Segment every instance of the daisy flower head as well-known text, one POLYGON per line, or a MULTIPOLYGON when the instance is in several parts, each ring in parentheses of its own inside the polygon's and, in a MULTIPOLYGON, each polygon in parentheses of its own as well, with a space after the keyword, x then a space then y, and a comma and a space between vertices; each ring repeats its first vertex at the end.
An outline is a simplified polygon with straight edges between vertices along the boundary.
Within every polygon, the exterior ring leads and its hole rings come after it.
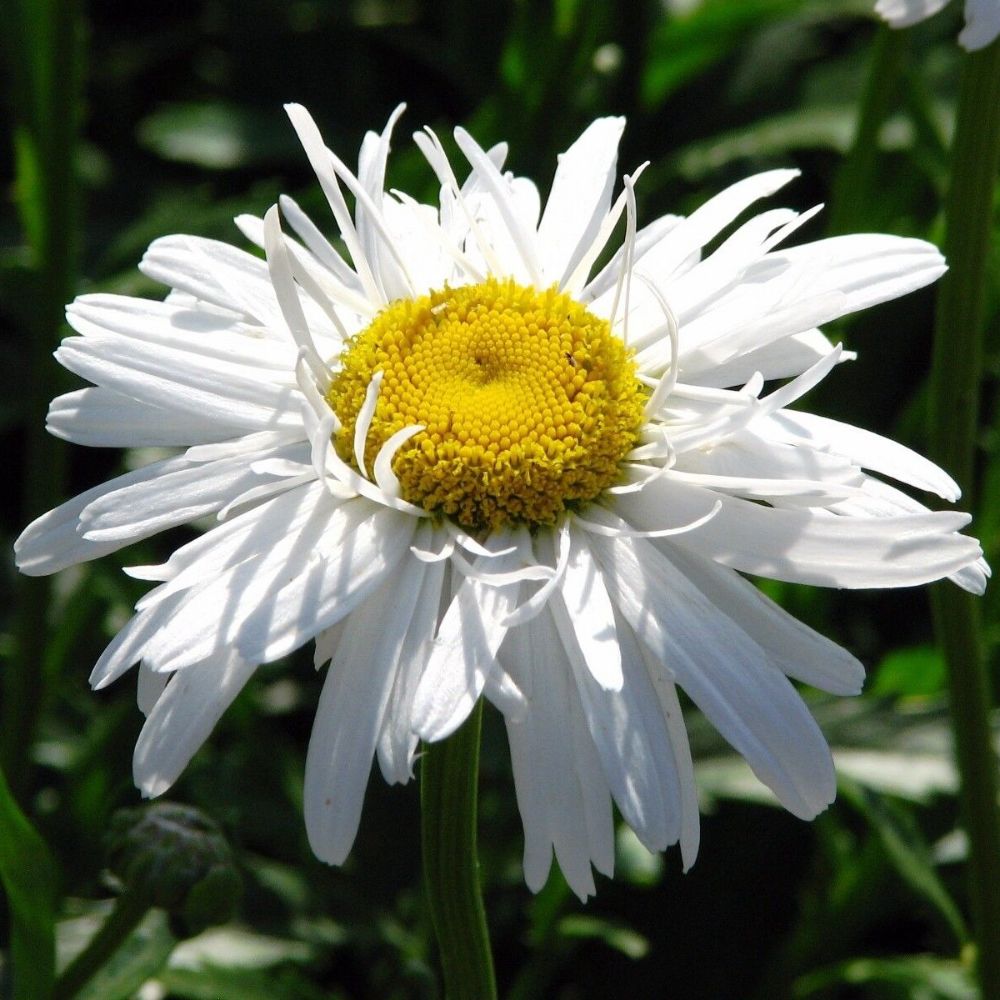
POLYGON ((504 716, 524 834, 524 876, 533 890, 545 883, 553 856, 581 898, 613 867, 613 805, 651 851, 679 843, 685 867, 695 859, 700 829, 693 766, 677 693, 681 687, 792 814, 811 819, 834 799, 834 773, 826 741, 789 678, 846 696, 861 689, 862 665, 767 599, 743 574, 836 587, 902 587, 947 577, 979 593, 988 571, 964 513, 931 512, 885 480, 892 479, 956 500, 958 488, 944 472, 900 444, 791 406, 847 357, 817 326, 930 283, 946 269, 936 248, 918 240, 863 234, 783 247, 812 214, 772 208, 736 225, 749 208, 793 179, 795 171, 768 171, 731 186, 686 218, 666 216, 637 228, 633 173, 616 193, 620 117, 595 120, 560 158, 545 207, 533 182, 504 171, 505 144, 486 149, 456 128, 461 168, 429 129, 413 137, 440 183, 439 202, 428 206, 384 185, 395 112, 382 134, 367 134, 354 172, 328 148, 304 107, 286 109, 327 198, 341 242, 333 245, 291 199, 236 224, 264 256, 189 235, 154 241, 140 267, 171 290, 163 302, 104 294, 80 296, 67 310, 74 335, 57 350, 60 363, 93 384, 55 399, 47 423, 54 434, 85 446, 172 446, 179 452, 83 494, 29 525, 15 546, 22 572, 47 574, 180 524, 214 515, 217 523, 159 565, 127 570, 155 584, 96 664, 91 683, 101 689, 138 662, 139 704, 148 717, 135 749, 134 778, 146 796, 169 788, 255 669, 315 639, 315 664, 328 666, 305 766, 305 822, 317 856, 340 864, 355 839, 373 755, 389 783, 410 780, 419 741, 448 737, 484 695, 504 716), (623 218, 624 240, 608 247, 623 218))
MULTIPOLYGON (((959 37, 960 44, 970 52, 984 48, 995 40, 1000 33, 1000 0, 965 0, 964 14, 966 23, 959 37)), ((937 13, 946 6, 949 0, 878 0, 874 10, 894 28, 903 28, 911 26, 937 13)))

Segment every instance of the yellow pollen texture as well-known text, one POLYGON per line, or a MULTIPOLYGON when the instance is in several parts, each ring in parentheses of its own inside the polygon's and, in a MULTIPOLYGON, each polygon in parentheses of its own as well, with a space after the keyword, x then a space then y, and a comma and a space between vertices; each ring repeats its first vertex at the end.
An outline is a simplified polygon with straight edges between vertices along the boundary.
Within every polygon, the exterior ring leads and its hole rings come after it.
POLYGON ((392 463, 404 499, 472 530, 495 529, 507 524, 550 525, 565 510, 593 499, 618 479, 620 462, 636 443, 646 397, 628 350, 606 323, 554 287, 543 291, 492 278, 480 284, 438 290, 420 298, 393 303, 347 343, 326 398, 342 424, 333 441, 341 457, 354 464, 354 428, 373 374, 383 372, 380 393, 366 441, 365 462, 369 475, 380 446, 397 430, 418 423, 426 428, 399 448, 392 463))

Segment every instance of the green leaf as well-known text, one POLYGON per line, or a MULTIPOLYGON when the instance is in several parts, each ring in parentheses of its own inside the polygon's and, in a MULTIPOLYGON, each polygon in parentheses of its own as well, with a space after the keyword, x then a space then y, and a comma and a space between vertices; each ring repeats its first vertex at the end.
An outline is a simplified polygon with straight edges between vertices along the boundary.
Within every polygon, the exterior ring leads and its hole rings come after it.
POLYGON ((969 969, 958 961, 927 955, 913 955, 893 958, 859 958, 807 974, 796 982, 794 992, 795 998, 806 998, 842 985, 869 986, 883 984, 896 988, 888 990, 865 990, 865 997, 904 997, 910 1000, 978 1000, 980 995, 969 969))
MULTIPOLYGON (((164 967, 176 943, 176 939, 170 931, 166 914, 154 909, 117 950, 107 962, 86 984, 76 996, 76 1000, 126 1000, 134 995, 142 985, 164 967)), ((60 939, 75 933, 79 924, 94 925, 93 915, 60 924, 60 939)), ((90 928, 92 933, 96 932, 101 921, 90 928)))
POLYGON ((841 780, 841 795, 863 814, 879 837, 887 856, 897 873, 909 887, 941 916, 960 944, 968 940, 969 934, 961 913, 939 877, 929 848, 912 816, 902 807, 851 782, 841 780))
POLYGON ((930 696, 939 694, 945 689, 947 680, 943 656, 938 648, 927 645, 897 650, 887 655, 878 666, 871 692, 876 695, 913 696, 930 696))
POLYGON ((301 1000, 329 1000, 328 995, 317 990, 296 967, 313 957, 313 949, 305 943, 256 934, 230 926, 208 931, 176 948, 166 968, 157 978, 171 995, 192 1000, 274 1000, 285 997, 301 1000))
POLYGON ((649 952, 649 941, 636 931, 601 917, 581 914, 571 914, 561 919, 558 926, 559 932, 567 937, 600 940, 609 947, 633 959, 642 959, 649 952))
POLYGON ((45 1000, 50 994, 54 977, 54 915, 55 877, 53 863, 47 846, 14 801, 2 772, 0 772, 0 873, 10 909, 13 1000, 45 1000))
POLYGON ((802 6, 801 0, 742 0, 738 5, 726 0, 706 0, 687 14, 670 16, 661 21, 650 41, 650 61, 642 82, 642 101, 648 108, 657 105, 682 86, 708 70, 735 50, 746 46, 749 34, 754 30, 792 14, 802 6))
POLYGON ((271 162, 282 159, 294 149, 290 131, 278 114, 265 114, 246 107, 215 102, 172 104, 164 106, 142 121, 138 129, 140 143, 165 159, 193 164, 206 169, 225 170, 271 162))

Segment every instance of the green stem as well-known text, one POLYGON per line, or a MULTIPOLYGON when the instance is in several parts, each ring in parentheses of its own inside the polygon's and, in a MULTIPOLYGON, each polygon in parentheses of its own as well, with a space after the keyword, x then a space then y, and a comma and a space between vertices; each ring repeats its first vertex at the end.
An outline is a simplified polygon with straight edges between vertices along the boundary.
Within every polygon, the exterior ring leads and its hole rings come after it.
POLYGON ((52 1000, 71 1000, 111 958, 140 923, 151 907, 147 897, 139 893, 127 892, 118 898, 114 909, 82 952, 76 956, 57 979, 52 994, 52 1000))
POLYGON ((447 1000, 490 1000, 497 997, 492 957, 480 884, 476 842, 478 765, 482 709, 481 700, 464 726, 444 742, 426 745, 421 770, 422 848, 427 897, 440 952, 447 1000))
MULTIPOLYGON (((993 193, 1000 161, 1000 41, 965 58, 952 156, 952 180, 946 203, 945 253, 951 268, 939 285, 930 406, 930 435, 935 458, 953 473, 968 497, 972 496, 980 385, 983 361, 982 333, 985 297, 985 276, 992 221, 993 193)), ((943 583, 932 589, 935 625, 949 668, 949 684, 956 755, 962 781, 961 802, 970 847, 969 890, 978 943, 978 970, 984 999, 1000 999, 1000 951, 993 938, 1000 923, 1000 816, 997 809, 997 764, 990 731, 990 694, 977 599, 943 583)))
POLYGON ((869 69, 861 99, 857 125, 852 145, 838 172, 833 187, 828 229, 833 234, 855 232, 871 224, 872 207, 879 195, 879 135, 885 121, 895 104, 903 69, 908 34, 881 26, 877 30, 873 43, 869 69))

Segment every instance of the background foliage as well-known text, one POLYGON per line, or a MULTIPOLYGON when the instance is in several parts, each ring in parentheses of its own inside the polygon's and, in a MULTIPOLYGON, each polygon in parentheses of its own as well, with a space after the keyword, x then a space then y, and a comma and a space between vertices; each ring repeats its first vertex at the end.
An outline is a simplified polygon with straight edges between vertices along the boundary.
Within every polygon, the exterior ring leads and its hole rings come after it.
MULTIPOLYGON (((309 106, 330 145, 350 160, 367 129, 379 129, 400 99, 409 105, 388 168, 392 185, 432 199, 436 183, 406 135, 426 122, 443 135, 462 123, 485 145, 506 138, 511 168, 548 186, 557 156, 597 114, 627 114, 620 170, 651 160, 638 188, 640 220, 690 210, 721 187, 755 170, 792 164, 803 171, 781 200, 797 210, 828 203, 800 238, 861 229, 938 239, 960 58, 955 10, 892 38, 871 19, 871 0, 553 0, 442 0, 190 0, 153 5, 94 0, 80 17, 84 35, 67 43, 80 60, 55 60, 59 40, 25 31, 29 51, 8 51, 11 142, 2 168, 12 192, 16 149, 21 167, 20 213, 0 220, 0 316, 5 378, 0 423, 9 486, 2 495, 4 550, 31 516, 16 484, 47 475, 63 498, 105 479, 136 457, 34 442, 46 399, 64 386, 49 352, 66 282, 76 269, 76 290, 160 295, 134 267, 150 239, 185 231, 243 243, 230 220, 241 211, 261 214, 285 191, 321 220, 326 207, 280 105, 293 99, 309 106), (23 188, 24 158, 56 114, 79 119, 83 140, 67 152, 82 184, 81 211, 70 204, 47 239, 67 257, 54 279, 33 258, 33 192, 23 188), (25 73, 48 74, 48 104, 25 110, 25 73), (859 107, 881 101, 885 121, 856 142, 859 107)), ((925 592, 839 594, 770 583, 767 589, 797 615, 848 647, 872 669, 863 697, 812 703, 837 755, 842 790, 835 806, 809 826, 782 812, 692 709, 688 716, 704 810, 701 856, 684 876, 676 852, 652 858, 623 829, 615 880, 600 879, 597 898, 581 907, 556 871, 536 898, 524 888, 520 872, 521 836, 502 725, 486 711, 482 757, 480 848, 501 993, 516 999, 667 995, 688 998, 862 997, 960 1000, 977 995, 967 968, 963 837, 958 827, 941 658, 933 646, 925 592)), ((229 836, 245 884, 234 920, 177 945, 178 927, 154 910, 84 995, 92 999, 142 998, 434 998, 440 990, 420 886, 418 788, 370 784, 359 838, 344 869, 328 869, 308 851, 301 813, 301 770, 320 683, 306 654, 262 669, 169 795, 207 811, 229 836)), ((94 696, 85 685, 89 669, 144 589, 119 567, 161 561, 187 531, 178 531, 61 575, 44 595, 44 627, 24 616, 31 600, 7 559, 1 573, 6 706, 4 766, 24 815, 2 794, 3 828, 24 834, 0 839, 0 870, 27 922, 1 942, 7 953, 44 955, 47 908, 56 897, 61 963, 101 924, 111 896, 103 838, 115 810, 138 803, 130 772, 131 749, 142 721, 128 679, 94 696), (31 677, 18 695, 10 677, 31 677), (32 837, 26 814, 49 847, 32 837)), ((926 290, 827 329, 861 355, 815 391, 809 408, 868 426, 922 449, 934 294, 926 290)), ((982 497, 1000 496, 1000 460, 995 421, 1000 264, 993 258, 981 464, 982 497)), ((1000 505, 983 503, 976 526, 995 565, 1000 547, 1000 505)), ((999 593, 984 598, 987 639, 995 662, 999 593)), ((48 177, 55 203, 69 181, 48 177)))

